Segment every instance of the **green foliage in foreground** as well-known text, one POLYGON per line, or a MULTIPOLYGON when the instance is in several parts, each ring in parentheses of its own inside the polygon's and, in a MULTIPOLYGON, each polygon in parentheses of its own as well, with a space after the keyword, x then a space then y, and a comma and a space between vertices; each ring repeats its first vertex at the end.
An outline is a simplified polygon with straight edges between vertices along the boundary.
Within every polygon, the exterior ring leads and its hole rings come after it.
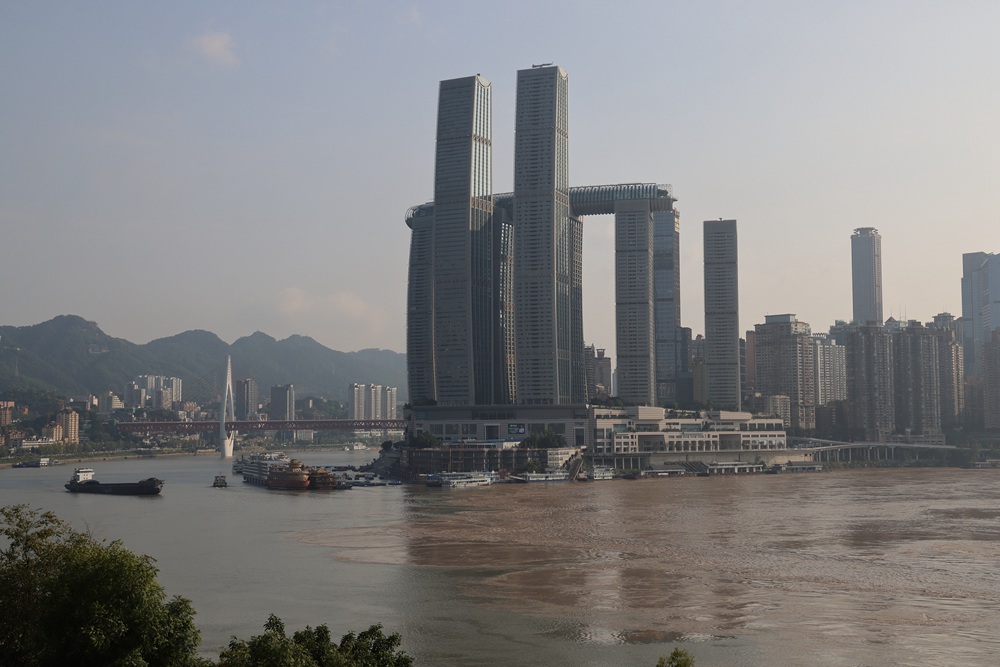
POLYGON ((23 505, 0 508, 0 535, 5 546, 0 552, 0 664, 28 666, 63 665, 70 655, 75 666, 183 666, 200 664, 195 655, 200 638, 193 621, 194 611, 188 600, 177 596, 168 601, 165 591, 155 579, 157 571, 151 558, 134 554, 118 542, 104 543, 87 534, 76 532, 50 512, 40 513, 23 505))
POLYGON ((295 632, 290 638, 286 635, 283 622, 272 613, 264 627, 265 632, 246 641, 233 637, 228 648, 220 654, 219 667, 411 667, 413 662, 411 657, 397 650, 401 642, 399 634, 384 635, 380 623, 357 635, 351 632, 343 636, 339 644, 333 642, 328 627, 324 625, 295 632))
MULTIPOLYGON (((39 512, 21 504, 0 509, 0 666, 45 667, 71 664, 81 667, 210 667, 216 663, 196 657, 200 639, 190 601, 179 596, 168 600, 165 591, 157 581, 153 558, 133 554, 118 541, 106 543, 71 528, 50 512, 39 512)), ((282 621, 272 614, 264 627, 265 632, 246 641, 234 638, 220 656, 218 667, 412 667, 412 658, 397 649, 402 641, 398 634, 385 635, 378 624, 357 635, 351 631, 335 644, 326 625, 299 631, 288 637, 282 621)))
POLYGON ((657 663, 656 667, 694 667, 695 663, 695 659, 685 649, 675 648, 668 657, 660 657, 657 663))

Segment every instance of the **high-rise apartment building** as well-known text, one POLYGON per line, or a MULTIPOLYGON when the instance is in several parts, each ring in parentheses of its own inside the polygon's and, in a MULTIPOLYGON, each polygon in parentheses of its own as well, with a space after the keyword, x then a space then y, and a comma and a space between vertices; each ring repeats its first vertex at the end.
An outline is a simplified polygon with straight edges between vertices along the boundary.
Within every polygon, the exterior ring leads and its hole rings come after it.
POLYGON ((379 419, 382 415, 382 386, 375 384, 367 385, 365 404, 365 419, 379 419))
POLYGON ((977 377, 981 374, 982 360, 982 346, 992 340, 992 332, 1000 326, 1000 254, 976 252, 963 254, 963 276, 961 281, 962 297, 962 323, 963 345, 965 352, 965 369, 967 377, 977 377))
POLYGON ((874 323, 883 324, 881 246, 881 236, 874 227, 856 228, 851 238, 852 262, 853 309, 853 322, 860 324, 874 323))
POLYGON ((893 336, 893 359, 895 427, 897 432, 906 435, 939 435, 941 431, 941 415, 939 363, 937 338, 932 332, 917 322, 910 322, 893 336))
POLYGON ((123 402, 127 405, 133 405, 137 407, 143 403, 136 404, 137 397, 142 397, 143 402, 148 401, 154 409, 170 409, 173 404, 183 402, 183 396, 182 390, 183 384, 181 378, 155 375, 139 375, 126 388, 126 398, 123 402))
POLYGON ((815 428, 815 368, 814 363, 815 349, 809 325, 796 319, 794 314, 766 315, 765 323, 755 325, 754 347, 756 372, 755 389, 764 397, 781 395, 789 397, 791 427, 809 431, 815 428))
POLYGON ((276 385, 271 387, 270 394, 270 402, 268 408, 268 413, 271 419, 281 421, 290 421, 295 419, 295 398, 294 385, 289 384, 287 385, 276 385))
POLYGON ((857 438, 872 441, 885 441, 895 430, 895 418, 893 370, 893 347, 890 332, 880 325, 871 324, 846 327, 839 332, 846 350, 847 386, 849 426, 857 438))
POLYGON ((737 228, 736 220, 704 221, 704 277, 705 319, 704 364, 707 400, 717 408, 739 410, 741 406, 741 386, 737 228))
POLYGON ((126 384, 123 394, 123 404, 127 407, 144 407, 146 404, 147 396, 146 389, 134 381, 126 384))
POLYGON ((353 383, 348 387, 349 399, 349 414, 351 419, 358 420, 366 419, 366 408, 368 392, 368 384, 353 383))
POLYGON ((994 429, 1000 428, 1000 328, 995 328, 991 333, 990 339, 983 344, 982 384, 983 405, 983 424, 985 428, 994 429))
POLYGON ((937 343, 940 385, 941 421, 943 427, 960 423, 964 416, 965 406, 965 385, 964 352, 961 342, 961 319, 956 319, 949 313, 939 313, 927 327, 935 337, 937 343))
POLYGON ((381 395, 380 402, 382 410, 381 414, 379 418, 386 419, 397 419, 397 387, 383 386, 381 390, 381 395))
POLYGON ((57 415, 57 423, 61 426, 63 443, 71 444, 79 444, 79 415, 75 410, 69 409, 63 409, 57 415))
POLYGON ((962 302, 962 317, 961 326, 966 382, 966 401, 965 420, 973 428, 983 427, 988 418, 985 393, 985 346, 993 341, 993 332, 1000 328, 1000 254, 980 252, 963 254, 963 276, 961 280, 962 302))
POLYGON ((582 224, 570 215, 568 159, 568 76, 561 67, 548 65, 518 71, 515 122, 514 187, 514 296, 517 403, 531 405, 583 404, 585 398, 585 370, 583 361, 582 302, 582 224))
POLYGON ((816 393, 815 406, 823 406, 834 402, 846 400, 847 393, 845 348, 826 334, 813 334, 814 352, 814 372, 816 393))
POLYGON ((237 420, 247 420, 256 417, 259 405, 259 386, 256 380, 252 378, 245 378, 234 383, 234 407, 237 420))
POLYGON ((362 420, 396 419, 397 407, 397 388, 375 384, 366 384, 352 383, 348 388, 349 402, 348 411, 351 419, 362 420))

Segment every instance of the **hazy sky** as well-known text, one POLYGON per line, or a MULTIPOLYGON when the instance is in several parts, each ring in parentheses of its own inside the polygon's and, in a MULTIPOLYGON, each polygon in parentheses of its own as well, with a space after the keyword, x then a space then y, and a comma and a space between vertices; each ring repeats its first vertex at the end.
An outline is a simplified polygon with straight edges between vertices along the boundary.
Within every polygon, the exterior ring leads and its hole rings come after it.
MULTIPOLYGON (((570 181, 576 186, 641 181, 673 184, 682 220, 682 320, 697 333, 703 331, 702 221, 735 217, 739 222, 741 318, 746 329, 770 314, 793 312, 818 330, 851 316, 850 235, 855 227, 875 226, 882 234, 885 315, 926 321, 941 310, 960 314, 961 253, 1000 250, 1000 51, 996 41, 1000 4, 994 1, 688 2, 392 2, 0 2, 0 325, 29 325, 69 312, 94 320, 109 334, 141 343, 191 329, 208 329, 230 342, 258 329, 279 338, 301 333, 345 352, 373 346, 405 351, 405 298, 409 236, 404 210, 431 198, 438 81, 478 73, 493 81, 494 189, 511 190, 516 70, 549 61, 565 67, 570 76, 570 181)), ((585 338, 614 351, 613 220, 608 216, 585 219, 585 338)))

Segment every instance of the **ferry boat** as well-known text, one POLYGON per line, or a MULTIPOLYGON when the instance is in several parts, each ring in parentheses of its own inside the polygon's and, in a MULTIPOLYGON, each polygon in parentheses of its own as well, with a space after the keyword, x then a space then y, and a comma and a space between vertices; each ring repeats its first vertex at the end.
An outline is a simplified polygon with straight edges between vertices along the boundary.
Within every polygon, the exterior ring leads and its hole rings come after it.
POLYGON ((262 485, 266 484, 269 472, 272 467, 279 466, 283 466, 288 464, 292 461, 282 452, 272 452, 274 453, 256 454, 252 455, 248 458, 242 459, 242 467, 241 472, 245 482, 262 485))
POLYGON ((445 485, 451 488, 461 488, 485 486, 489 486, 492 482, 491 478, 485 475, 471 474, 463 477, 456 477, 448 479, 445 485))
POLYGON ((214 479, 213 484, 213 488, 227 488, 228 484, 225 475, 217 475, 214 479))
POLYGON ((343 490, 350 489, 354 486, 348 481, 333 474, 330 470, 323 468, 308 468, 309 490, 343 490))
POLYGON ((91 468, 76 468, 72 477, 65 487, 68 491, 76 493, 87 493, 117 495, 155 495, 160 493, 164 482, 156 478, 151 477, 137 482, 117 483, 103 483, 93 478, 95 471, 91 468))
POLYGON ((269 467, 265 485, 270 489, 275 489, 296 490, 309 488, 310 484, 310 476, 309 472, 300 461, 293 459, 286 465, 278 465, 269 467))
POLYGON ((426 485, 432 487, 440 487, 461 488, 479 486, 487 486, 493 483, 496 477, 495 473, 485 472, 441 472, 432 475, 428 475, 426 479, 426 485))
POLYGON ((524 473, 520 475, 512 476, 509 478, 515 482, 526 483, 543 482, 568 481, 568 472, 564 470, 555 471, 540 473, 524 473))

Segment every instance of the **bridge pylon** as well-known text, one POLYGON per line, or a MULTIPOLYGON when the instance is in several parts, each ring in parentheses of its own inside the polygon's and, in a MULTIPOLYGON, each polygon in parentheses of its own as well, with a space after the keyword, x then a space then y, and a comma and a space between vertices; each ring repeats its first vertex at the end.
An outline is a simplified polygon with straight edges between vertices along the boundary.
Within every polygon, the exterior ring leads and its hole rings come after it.
POLYGON ((226 425, 227 421, 236 421, 235 414, 232 379, 231 356, 227 358, 227 365, 222 403, 220 407, 219 442, 219 450, 222 459, 231 459, 233 456, 236 431, 228 432, 226 425))

